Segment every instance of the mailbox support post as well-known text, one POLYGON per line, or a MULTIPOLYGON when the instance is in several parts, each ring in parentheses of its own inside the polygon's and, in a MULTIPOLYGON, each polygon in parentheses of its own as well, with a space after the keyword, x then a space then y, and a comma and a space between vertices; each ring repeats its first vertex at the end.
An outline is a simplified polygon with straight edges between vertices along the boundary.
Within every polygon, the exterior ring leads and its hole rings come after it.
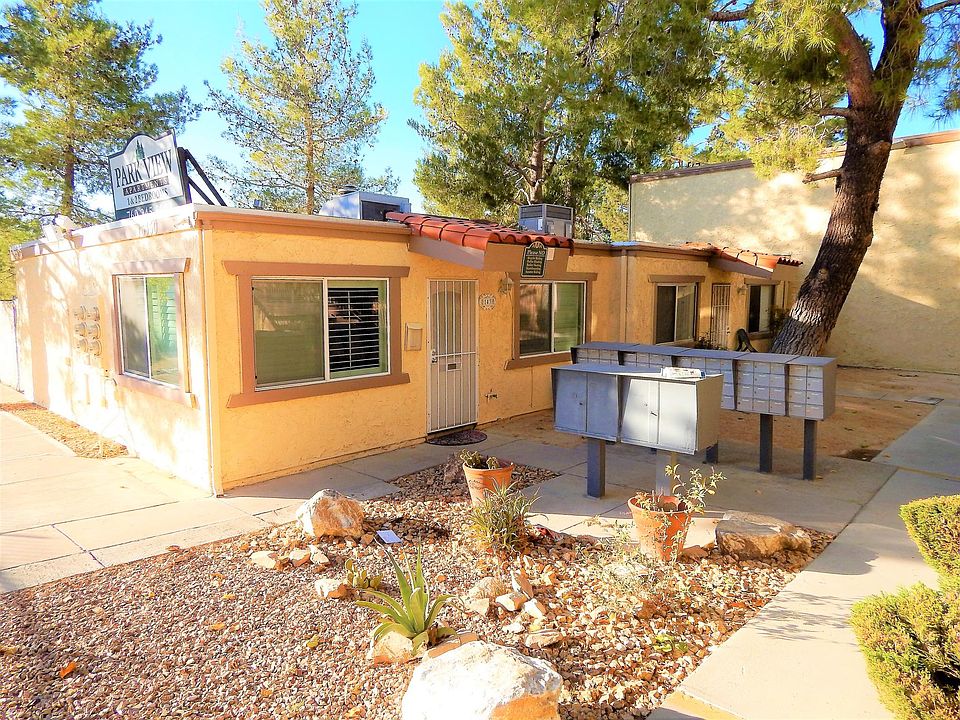
POLYGON ((717 443, 707 448, 705 454, 705 462, 715 464, 719 462, 719 441, 717 443))
POLYGON ((768 414, 760 414, 759 427, 760 432, 759 463, 759 472, 766 473, 772 472, 773 466, 773 416, 768 414))
POLYGON ((587 493, 590 497, 599 498, 605 495, 605 479, 606 441, 601 439, 587 438, 587 493))
POLYGON ((804 424, 803 465, 803 479, 808 480, 814 480, 816 476, 816 454, 817 432, 817 420, 805 419, 804 424))

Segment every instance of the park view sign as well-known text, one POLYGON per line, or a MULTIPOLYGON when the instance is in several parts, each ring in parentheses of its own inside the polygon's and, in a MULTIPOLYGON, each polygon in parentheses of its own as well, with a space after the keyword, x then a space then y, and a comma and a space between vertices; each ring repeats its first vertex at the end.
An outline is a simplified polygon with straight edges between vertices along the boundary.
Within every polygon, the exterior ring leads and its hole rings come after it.
POLYGON ((184 204, 188 202, 182 170, 174 133, 170 131, 156 138, 141 133, 132 137, 121 152, 110 156, 109 161, 116 220, 153 212, 168 207, 184 204))

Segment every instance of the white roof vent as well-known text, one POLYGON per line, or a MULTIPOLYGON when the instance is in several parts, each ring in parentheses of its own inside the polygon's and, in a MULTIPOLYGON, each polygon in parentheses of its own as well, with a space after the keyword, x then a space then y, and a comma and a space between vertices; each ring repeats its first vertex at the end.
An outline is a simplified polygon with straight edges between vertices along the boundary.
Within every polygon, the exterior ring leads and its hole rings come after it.
POLYGON ((524 205, 519 208, 519 224, 522 228, 539 233, 555 235, 565 237, 573 237, 573 231, 574 213, 573 208, 564 206, 543 203, 534 205, 524 205))

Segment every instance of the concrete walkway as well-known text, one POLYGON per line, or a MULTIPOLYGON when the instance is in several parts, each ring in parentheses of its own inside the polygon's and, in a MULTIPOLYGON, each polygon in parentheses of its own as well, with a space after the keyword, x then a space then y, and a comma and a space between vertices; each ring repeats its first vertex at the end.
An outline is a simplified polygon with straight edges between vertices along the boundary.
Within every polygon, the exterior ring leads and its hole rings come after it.
POLYGON ((722 719, 767 720, 801 718, 805 720, 842 720, 891 718, 867 676, 864 661, 848 623, 851 606, 863 597, 918 582, 936 584, 936 574, 923 562, 898 515, 899 506, 916 498, 960 493, 960 403, 945 401, 920 423, 897 440, 868 467, 888 467, 893 474, 853 518, 836 540, 748 623, 707 658, 651 716, 651 720, 722 719))

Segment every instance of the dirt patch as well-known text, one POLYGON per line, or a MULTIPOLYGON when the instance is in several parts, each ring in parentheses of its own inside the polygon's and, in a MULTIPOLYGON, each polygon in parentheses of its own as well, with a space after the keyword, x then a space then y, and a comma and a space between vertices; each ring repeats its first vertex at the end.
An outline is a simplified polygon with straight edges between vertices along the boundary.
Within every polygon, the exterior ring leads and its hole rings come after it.
MULTIPOLYGON (((313 587, 316 578, 343 577, 343 563, 351 558, 371 573, 384 575, 383 591, 397 593, 382 549, 349 541, 319 543, 333 565, 265 570, 252 566, 248 554, 264 548, 284 553, 305 543, 296 526, 286 526, 108 569, 0 597, 0 638, 10 652, 0 655, 0 716, 7 718, 71 717, 75 720, 105 717, 266 718, 354 718, 396 720, 413 665, 372 667, 364 658, 376 617, 350 600, 320 600, 313 587)), ((398 494, 364 503, 369 531, 388 526, 401 536, 407 549, 420 544, 433 589, 462 596, 481 578, 524 566, 547 613, 543 620, 503 610, 482 616, 451 603, 440 616, 447 624, 551 662, 564 678, 560 712, 563 720, 644 718, 713 648, 752 617, 813 557, 791 553, 774 562, 739 562, 712 549, 702 558, 640 571, 651 582, 610 582, 608 548, 593 540, 543 531, 534 533, 529 555, 498 568, 465 541, 464 527, 468 503, 465 483, 441 466, 398 479, 398 494), (542 650, 525 648, 524 637, 538 626, 559 630, 566 639, 542 650)), ((520 482, 529 486, 554 474, 532 468, 519 468, 520 482)), ((813 532, 815 554, 831 539, 813 532)))
POLYGON ((68 447, 79 456, 90 458, 109 458, 127 455, 127 448, 123 445, 108 439, 52 412, 41 406, 28 402, 19 403, 0 403, 0 411, 6 411, 35 427, 68 447))

